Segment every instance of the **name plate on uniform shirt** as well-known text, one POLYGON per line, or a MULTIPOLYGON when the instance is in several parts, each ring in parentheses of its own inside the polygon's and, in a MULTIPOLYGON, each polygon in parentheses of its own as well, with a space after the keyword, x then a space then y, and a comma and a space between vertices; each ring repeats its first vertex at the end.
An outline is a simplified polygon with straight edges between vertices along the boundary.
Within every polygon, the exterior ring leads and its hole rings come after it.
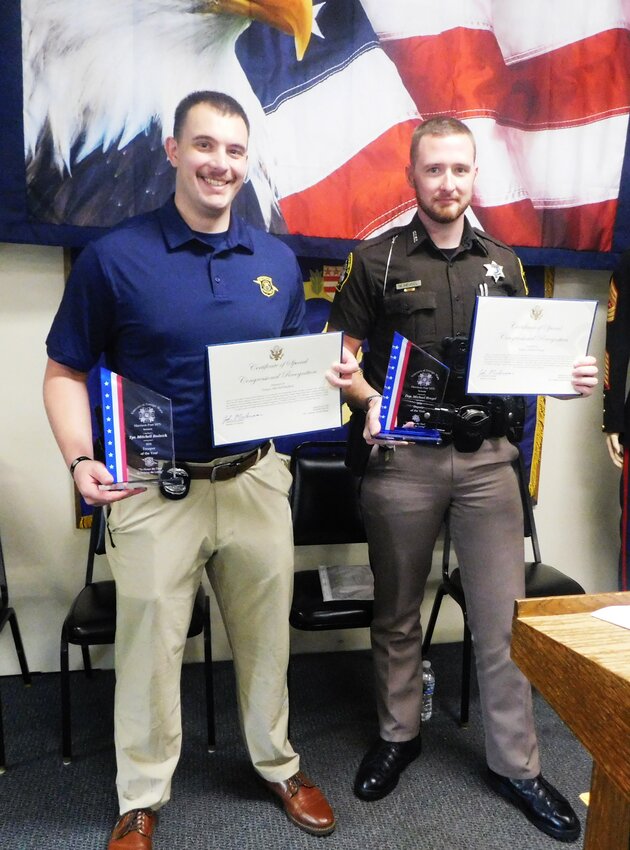
POLYGON ((207 346, 210 387, 210 406, 213 445, 218 446, 341 427, 341 391, 331 386, 324 376, 333 362, 341 361, 343 338, 341 331, 327 334, 314 334, 207 346))
POLYGON ((467 393, 486 395, 577 395, 571 383, 573 362, 587 354, 597 306, 597 301, 569 299, 477 297, 472 329, 466 388, 467 393))

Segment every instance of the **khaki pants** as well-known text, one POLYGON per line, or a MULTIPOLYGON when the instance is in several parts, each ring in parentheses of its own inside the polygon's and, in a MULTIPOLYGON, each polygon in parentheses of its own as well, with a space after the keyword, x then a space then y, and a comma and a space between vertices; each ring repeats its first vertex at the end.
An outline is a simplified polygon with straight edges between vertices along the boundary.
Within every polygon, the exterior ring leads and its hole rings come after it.
POLYGON ((451 533, 460 568, 475 651, 488 765, 497 773, 514 778, 532 778, 540 771, 529 683, 510 658, 511 627, 514 599, 524 596, 524 553, 522 508, 515 471, 511 465, 517 450, 505 438, 486 440, 477 453, 459 453, 451 446, 403 446, 391 451, 373 450, 362 485, 361 498, 375 583, 375 603, 372 636, 381 737, 390 741, 406 741, 418 735, 422 694, 420 606, 431 567, 433 549, 446 511, 450 507, 451 533))
POLYGON ((289 616, 293 579, 293 546, 289 502, 290 474, 272 448, 268 455, 236 478, 223 482, 193 480, 188 497, 179 501, 166 500, 154 486, 141 495, 113 504, 108 522, 111 535, 107 550, 117 590, 115 733, 117 765, 117 784, 121 814, 135 808, 160 807, 169 800, 171 781, 181 751, 180 679, 182 659, 193 603, 205 567, 217 598, 234 658, 241 729, 254 767, 266 780, 282 781, 299 770, 299 760, 287 739, 288 703, 286 676, 289 654, 289 616))

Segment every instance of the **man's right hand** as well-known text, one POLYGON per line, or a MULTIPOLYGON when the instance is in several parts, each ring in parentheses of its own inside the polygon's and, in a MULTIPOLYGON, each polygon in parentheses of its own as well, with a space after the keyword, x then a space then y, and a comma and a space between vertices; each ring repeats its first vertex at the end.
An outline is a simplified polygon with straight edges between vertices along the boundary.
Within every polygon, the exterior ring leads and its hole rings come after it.
POLYGON ((609 454, 614 464, 619 468, 623 468, 624 448, 619 439, 619 433, 608 433, 606 436, 606 442, 609 454))
MULTIPOLYGON (((55 438, 67 465, 74 464, 74 459, 89 457, 93 446, 90 402, 87 389, 87 373, 76 370, 48 358, 44 380, 44 400, 47 413, 55 438)), ((142 493, 146 488, 106 491, 98 489, 98 484, 113 484, 113 477, 102 462, 91 459, 84 459, 74 465, 72 476, 79 492, 87 504, 101 506, 142 493)))
POLYGON ((366 442, 370 445, 376 445, 392 447, 399 446, 408 445, 408 441, 398 439, 394 440, 390 439, 378 439, 378 435, 381 431, 380 414, 382 398, 379 396, 375 396, 370 399, 363 432, 363 436, 366 442))
POLYGON ((146 491, 145 487, 121 490, 100 490, 98 484, 113 484, 113 477, 102 462, 94 460, 84 460, 77 464, 74 471, 74 481, 85 502, 90 505, 101 506, 125 499, 146 491))

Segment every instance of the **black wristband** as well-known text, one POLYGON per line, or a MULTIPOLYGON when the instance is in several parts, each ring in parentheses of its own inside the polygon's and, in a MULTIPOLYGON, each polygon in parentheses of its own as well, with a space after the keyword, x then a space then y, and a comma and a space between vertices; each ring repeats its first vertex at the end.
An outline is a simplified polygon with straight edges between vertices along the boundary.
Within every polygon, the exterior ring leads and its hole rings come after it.
POLYGON ((92 460, 92 458, 85 456, 80 456, 75 459, 71 462, 69 469, 71 475, 74 479, 74 472, 76 467, 80 462, 88 460, 92 460))

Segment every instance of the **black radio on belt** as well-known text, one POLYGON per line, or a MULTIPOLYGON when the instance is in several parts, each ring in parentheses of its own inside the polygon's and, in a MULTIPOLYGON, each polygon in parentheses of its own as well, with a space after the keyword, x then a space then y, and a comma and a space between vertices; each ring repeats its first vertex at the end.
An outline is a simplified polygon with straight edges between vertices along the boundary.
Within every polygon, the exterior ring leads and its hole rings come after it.
POLYGON ((491 422, 490 437, 501 437, 506 436, 510 442, 517 443, 522 441, 525 416, 525 399, 521 396, 492 396, 487 398, 487 402, 491 415, 491 422))

